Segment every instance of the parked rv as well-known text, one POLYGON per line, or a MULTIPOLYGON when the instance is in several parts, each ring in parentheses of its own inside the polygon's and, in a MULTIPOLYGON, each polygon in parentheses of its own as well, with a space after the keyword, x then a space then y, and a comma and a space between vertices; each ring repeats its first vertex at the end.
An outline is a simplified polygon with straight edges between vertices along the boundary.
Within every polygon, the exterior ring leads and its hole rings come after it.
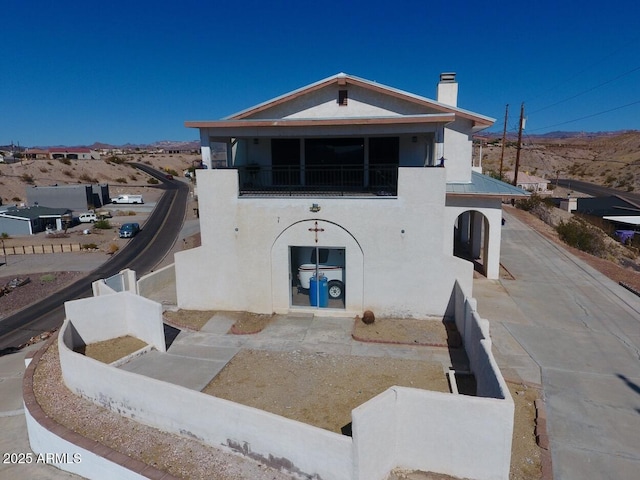
POLYGON ((111 204, 142 204, 144 203, 142 195, 126 195, 122 194, 117 196, 118 197, 111 198, 111 204))

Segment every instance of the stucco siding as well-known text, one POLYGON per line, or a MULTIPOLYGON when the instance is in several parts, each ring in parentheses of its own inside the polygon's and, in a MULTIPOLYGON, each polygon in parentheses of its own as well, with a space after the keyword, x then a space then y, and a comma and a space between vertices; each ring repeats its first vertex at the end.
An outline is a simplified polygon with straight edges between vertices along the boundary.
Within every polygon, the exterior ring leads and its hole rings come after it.
POLYGON ((361 313, 363 308, 370 308, 380 314, 406 316, 420 316, 444 313, 456 278, 471 278, 472 266, 444 252, 441 229, 445 221, 445 169, 401 168, 399 172, 399 191, 397 197, 269 198, 238 197, 236 170, 198 171, 200 204, 208 207, 201 213, 202 247, 176 254, 176 276, 178 303, 182 308, 244 310, 260 313, 285 312, 290 309, 291 269, 288 258, 290 246, 311 246, 346 249, 345 280, 347 295, 344 314, 361 313), (322 209, 315 214, 308 210, 316 202, 322 209), (315 221, 323 231, 315 235, 315 221))

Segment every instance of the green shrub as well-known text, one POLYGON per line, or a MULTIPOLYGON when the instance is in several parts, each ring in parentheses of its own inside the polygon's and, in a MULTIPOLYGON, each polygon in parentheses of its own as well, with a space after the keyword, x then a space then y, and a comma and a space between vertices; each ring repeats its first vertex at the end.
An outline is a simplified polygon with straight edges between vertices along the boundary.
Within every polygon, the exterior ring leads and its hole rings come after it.
POLYGON ((53 274, 45 274, 40 277, 40 281, 44 283, 46 283, 53 282, 56 278, 57 277, 53 274))
POLYGON ((179 176, 179 173, 174 169, 170 168, 166 168, 164 169, 166 173, 174 176, 175 177, 179 176))
POLYGON ((531 211, 543 203, 542 197, 534 193, 529 196, 523 199, 516 201, 515 206, 520 209, 526 211, 531 211))
POLYGON ((606 253, 606 246, 604 240, 604 234, 592 226, 583 221, 575 219, 572 219, 567 222, 561 221, 556 228, 561 240, 569 245, 596 256, 603 257, 606 253))
POLYGON ((94 228, 104 230, 111 229, 112 227, 110 223, 107 219, 102 219, 97 221, 93 223, 94 228))
POLYGON ((149 184, 155 185, 159 183, 159 180, 153 177, 150 177, 147 181, 148 185, 149 184))

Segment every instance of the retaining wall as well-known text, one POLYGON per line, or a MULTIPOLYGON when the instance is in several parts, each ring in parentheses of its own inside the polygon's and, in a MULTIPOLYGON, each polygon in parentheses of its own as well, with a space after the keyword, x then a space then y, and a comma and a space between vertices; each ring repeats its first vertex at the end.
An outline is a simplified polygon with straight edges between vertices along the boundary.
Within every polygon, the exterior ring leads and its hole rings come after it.
MULTIPOLYGON (((394 386, 352 411, 352 438, 198 392, 115 368, 74 352, 74 346, 129 334, 151 343, 158 340, 150 331, 162 325, 160 305, 127 292, 102 297, 65 303, 67 317, 58 338, 60 359, 64 381, 72 391, 112 410, 165 431, 194 437, 207 444, 239 453, 268 464, 315 478, 343 480, 383 480, 394 467, 436 472, 474 479, 508 479, 510 463, 514 405, 491 353, 487 321, 480 318, 475 310, 475 300, 466 298, 462 288, 457 283, 453 295, 456 323, 462 335, 482 397, 463 396, 394 386)), ((108 478, 98 475, 91 478, 108 478)))

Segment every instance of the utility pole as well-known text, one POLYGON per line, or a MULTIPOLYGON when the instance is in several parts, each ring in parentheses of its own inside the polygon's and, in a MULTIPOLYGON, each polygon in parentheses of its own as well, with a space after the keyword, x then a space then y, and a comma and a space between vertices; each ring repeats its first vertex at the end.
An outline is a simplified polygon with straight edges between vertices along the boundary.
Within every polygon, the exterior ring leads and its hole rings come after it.
POLYGON ((516 158, 514 177, 512 182, 514 186, 517 186, 517 180, 519 167, 521 146, 522 140, 522 133, 524 126, 524 101, 521 105, 520 120, 518 138, 516 158))
POLYGON ((500 160, 499 179, 502 180, 503 178, 503 162, 505 149, 506 139, 506 132, 507 128, 508 114, 509 104, 507 104, 506 107, 505 113, 503 133, 502 140, 502 147, 500 160))

